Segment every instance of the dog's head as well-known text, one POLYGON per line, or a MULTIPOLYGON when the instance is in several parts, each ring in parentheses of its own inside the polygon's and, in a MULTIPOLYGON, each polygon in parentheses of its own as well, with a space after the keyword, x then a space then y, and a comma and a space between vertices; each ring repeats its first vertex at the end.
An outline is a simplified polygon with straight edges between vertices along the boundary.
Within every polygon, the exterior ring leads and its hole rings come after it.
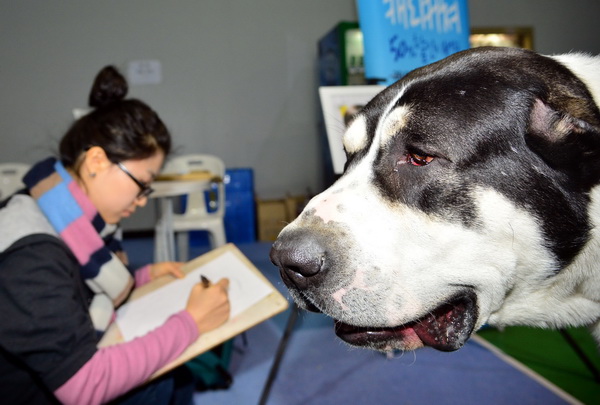
POLYGON ((479 49, 462 52, 432 65, 414 71, 370 100, 349 126, 343 140, 347 158, 344 174, 333 186, 311 200, 300 216, 283 230, 272 247, 271 258, 296 301, 303 308, 322 312, 336 319, 336 333, 347 342, 380 350, 409 349, 428 346, 447 351, 459 349, 473 332, 512 299, 523 301, 526 289, 546 281, 574 260, 590 236, 587 212, 590 189, 600 181, 600 114, 587 87, 565 67, 554 60, 528 51, 493 48, 479 49))

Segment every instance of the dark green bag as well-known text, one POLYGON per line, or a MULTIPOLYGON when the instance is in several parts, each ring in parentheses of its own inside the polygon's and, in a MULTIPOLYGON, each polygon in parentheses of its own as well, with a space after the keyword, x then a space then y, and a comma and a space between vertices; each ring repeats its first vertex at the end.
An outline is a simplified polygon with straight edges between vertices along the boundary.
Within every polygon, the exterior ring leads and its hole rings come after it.
POLYGON ((196 390, 200 391, 216 389, 228 389, 233 382, 233 378, 228 370, 233 349, 233 338, 185 363, 192 372, 197 381, 196 390))

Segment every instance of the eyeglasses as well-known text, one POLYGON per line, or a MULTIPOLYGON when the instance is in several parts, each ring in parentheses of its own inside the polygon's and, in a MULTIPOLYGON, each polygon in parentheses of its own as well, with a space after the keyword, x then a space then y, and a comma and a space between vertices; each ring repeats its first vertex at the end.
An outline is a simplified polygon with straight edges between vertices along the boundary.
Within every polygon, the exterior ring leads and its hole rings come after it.
POLYGON ((134 181, 140 189, 139 193, 138 193, 136 198, 139 199, 146 197, 147 197, 152 193, 155 191, 151 188, 149 184, 145 183, 144 183, 139 180, 134 176, 131 173, 122 163, 118 162, 119 163, 116 163, 118 167, 134 181))

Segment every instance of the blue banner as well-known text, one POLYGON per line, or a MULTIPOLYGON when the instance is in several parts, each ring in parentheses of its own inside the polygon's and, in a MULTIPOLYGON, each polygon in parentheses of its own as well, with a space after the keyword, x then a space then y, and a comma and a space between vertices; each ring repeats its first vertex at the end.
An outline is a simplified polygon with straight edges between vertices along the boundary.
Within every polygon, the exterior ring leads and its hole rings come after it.
POLYGON ((413 69, 436 61, 456 52, 469 48, 469 28, 467 0, 357 0, 357 5, 360 27, 363 34, 365 75, 367 79, 384 79, 380 84, 389 85, 396 81, 413 69))

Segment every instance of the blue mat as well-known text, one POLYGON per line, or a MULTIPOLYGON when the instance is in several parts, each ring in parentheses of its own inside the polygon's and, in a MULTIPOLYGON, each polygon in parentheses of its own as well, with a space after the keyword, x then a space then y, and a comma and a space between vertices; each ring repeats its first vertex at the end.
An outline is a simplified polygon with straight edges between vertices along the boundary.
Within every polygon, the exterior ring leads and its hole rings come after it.
MULTIPOLYGON (((379 353, 350 347, 335 337, 331 323, 316 328, 317 321, 309 319, 320 315, 306 314, 297 326, 291 338, 277 378, 271 390, 268 405, 319 404, 444 404, 564 404, 569 403, 533 379, 499 358, 490 351, 474 341, 470 341, 459 351, 452 353, 443 353, 428 349, 407 353, 391 359, 379 353)), ((228 391, 215 391, 196 394, 196 404, 232 405, 258 403, 281 333, 280 329, 269 320, 247 332, 248 345, 245 349, 236 341, 237 350, 232 361, 234 384, 228 391)))
MULTIPOLYGON (((388 358, 383 354, 362 349, 351 348, 336 337, 333 331, 332 321, 323 315, 302 312, 290 340, 277 377, 270 392, 268 405, 333 404, 488 404, 565 404, 570 402, 472 339, 458 352, 444 353, 429 349, 407 352, 394 358, 388 358)), ((234 382, 231 388, 225 391, 209 391, 195 394, 195 403, 199 405, 234 405, 257 404, 269 371, 289 314, 289 310, 245 332, 248 344, 244 347, 240 338, 235 339, 231 365, 234 382)), ((288 295, 275 267, 268 261, 269 243, 238 244, 240 249, 284 295, 288 295)), ((133 262, 143 263, 151 259, 152 250, 148 245, 151 241, 126 241, 125 246, 133 262)), ((206 249, 192 247, 190 254, 194 256, 203 253, 206 249)))

